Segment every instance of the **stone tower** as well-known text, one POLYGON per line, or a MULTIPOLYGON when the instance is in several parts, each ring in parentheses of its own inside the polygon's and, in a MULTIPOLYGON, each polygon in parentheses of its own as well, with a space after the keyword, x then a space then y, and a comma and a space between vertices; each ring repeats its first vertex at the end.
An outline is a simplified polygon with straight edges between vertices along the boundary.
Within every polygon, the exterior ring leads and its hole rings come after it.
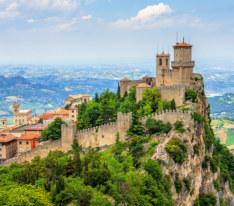
POLYGON ((15 114, 19 113, 20 108, 20 104, 16 103, 14 103, 12 107, 13 107, 13 113, 15 114))
POLYGON ((161 54, 157 54, 156 59, 156 73, 157 77, 156 86, 160 87, 162 85, 168 84, 165 82, 169 79, 164 76, 168 76, 170 72, 170 55, 163 52, 161 54))
POLYGON ((179 84, 188 85, 190 84, 190 80, 193 72, 194 65, 195 65, 194 61, 192 61, 192 45, 188 43, 186 43, 183 39, 183 42, 181 43, 176 43, 176 45, 174 45, 174 61, 172 62, 173 76, 173 80, 174 84, 179 84))

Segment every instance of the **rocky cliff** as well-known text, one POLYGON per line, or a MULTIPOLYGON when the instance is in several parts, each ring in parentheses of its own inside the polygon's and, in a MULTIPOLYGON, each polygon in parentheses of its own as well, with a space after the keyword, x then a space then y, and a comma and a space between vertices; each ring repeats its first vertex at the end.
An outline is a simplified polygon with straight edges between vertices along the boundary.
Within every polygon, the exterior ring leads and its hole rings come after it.
POLYGON ((193 115, 193 120, 183 128, 183 131, 171 131, 165 138, 161 138, 160 144, 157 147, 152 159, 160 161, 165 174, 169 176, 172 182, 172 188, 173 200, 175 201, 175 205, 180 206, 205 205, 214 205, 206 203, 199 204, 199 199, 206 195, 210 197, 212 196, 216 198, 216 205, 234 205, 234 197, 229 185, 231 185, 229 181, 223 181, 223 174, 220 170, 218 162, 217 155, 215 156, 214 136, 209 122, 209 109, 204 91, 203 81, 201 76, 197 76, 193 79, 190 90, 196 91, 196 100, 188 100, 180 109, 190 110, 193 115), (179 145, 171 144, 177 141, 184 145, 184 151, 183 153, 184 157, 183 161, 178 161, 177 157, 173 156, 173 153, 170 153, 170 146, 174 148, 179 145))

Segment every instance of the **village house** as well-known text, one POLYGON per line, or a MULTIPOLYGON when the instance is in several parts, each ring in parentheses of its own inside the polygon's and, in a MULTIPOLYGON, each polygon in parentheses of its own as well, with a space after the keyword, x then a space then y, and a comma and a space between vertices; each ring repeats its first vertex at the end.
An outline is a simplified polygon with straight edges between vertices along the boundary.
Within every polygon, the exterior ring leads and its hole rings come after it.
POLYGON ((15 156, 16 156, 17 152, 17 139, 14 135, 10 134, 2 134, 4 133, 0 134, 0 162, 2 162, 15 156))
POLYGON ((37 147, 39 143, 40 138, 40 134, 34 133, 30 133, 30 132, 28 133, 26 132, 20 136, 17 141, 18 147, 18 153, 23 153, 31 150, 37 147))
POLYGON ((20 104, 16 103, 14 103, 13 106, 13 121, 14 125, 18 126, 22 125, 26 125, 29 124, 32 118, 32 110, 21 110, 20 108, 20 104))

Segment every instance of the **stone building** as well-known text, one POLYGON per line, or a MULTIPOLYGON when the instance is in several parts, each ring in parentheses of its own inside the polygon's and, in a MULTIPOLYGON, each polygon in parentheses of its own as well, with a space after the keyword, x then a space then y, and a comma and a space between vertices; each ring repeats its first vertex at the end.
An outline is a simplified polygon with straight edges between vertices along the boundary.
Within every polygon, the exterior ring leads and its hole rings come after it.
POLYGON ((20 108, 20 104, 15 103, 14 105, 13 103, 13 121, 14 125, 18 126, 22 125, 26 125, 30 123, 32 118, 32 110, 21 110, 20 108))
POLYGON ((139 102, 142 98, 144 92, 147 88, 151 88, 150 87, 147 83, 141 83, 137 85, 136 88, 136 101, 139 102))
POLYGON ((122 98, 131 87, 136 86, 136 96, 137 102, 141 100, 144 90, 148 88, 158 87, 161 93, 162 99, 170 101, 174 99, 177 106, 181 106, 184 101, 184 97, 186 88, 192 84, 192 78, 194 75, 193 70, 195 63, 192 59, 192 44, 186 43, 183 39, 183 42, 177 43, 173 46, 174 50, 174 61, 171 62, 170 58, 170 54, 164 52, 157 54, 156 59, 156 77, 146 77, 139 80, 130 80, 125 78, 120 81, 120 89, 122 98), (142 87, 144 84, 144 88, 142 87))
POLYGON ((65 101, 65 107, 76 106, 77 106, 83 103, 87 103, 90 99, 90 96, 87 94, 78 94, 76 95, 70 95, 65 101))
POLYGON ((75 95, 70 95, 65 101, 65 108, 67 108, 69 117, 68 120, 71 122, 77 122, 78 112, 78 106, 84 103, 86 103, 90 100, 90 96, 86 94, 79 94, 75 95))
POLYGON ((29 133, 25 132, 25 133, 20 136, 22 137, 19 137, 17 141, 18 147, 18 153, 23 153, 29 151, 30 151, 38 146, 40 137, 40 135, 36 133, 29 133))
POLYGON ((17 152, 17 138, 14 136, 10 134, 2 134, 4 133, 0 134, 0 163, 15 156, 16 156, 17 152))

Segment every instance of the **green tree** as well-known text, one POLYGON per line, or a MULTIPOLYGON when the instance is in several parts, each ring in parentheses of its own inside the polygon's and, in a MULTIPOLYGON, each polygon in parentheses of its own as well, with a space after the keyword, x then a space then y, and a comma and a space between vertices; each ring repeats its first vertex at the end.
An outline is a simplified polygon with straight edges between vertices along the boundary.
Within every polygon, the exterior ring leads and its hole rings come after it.
POLYGON ((145 125, 148 131, 148 132, 150 135, 162 133, 168 133, 172 128, 171 124, 169 123, 164 123, 160 120, 158 121, 154 119, 150 118, 148 119, 147 120, 145 125))
POLYGON ((216 204, 216 197, 211 193, 209 193, 205 194, 203 193, 199 195, 199 199, 195 202, 194 206, 215 206, 216 204))
POLYGON ((73 156, 73 160, 74 174, 80 176, 82 171, 82 163, 80 155, 81 149, 79 145, 78 144, 77 140, 75 139, 72 146, 73 156))
POLYGON ((185 99, 188 100, 192 101, 194 104, 197 100, 197 93, 194 89, 190 88, 186 90, 185 95, 185 99))
POLYGON ((174 161, 179 164, 182 164, 187 156, 187 149, 185 143, 181 140, 177 138, 175 138, 171 139, 166 145, 165 148, 167 152, 174 161))
POLYGON ((57 118, 52 122, 50 123, 46 129, 42 131, 41 135, 41 139, 44 141, 49 140, 57 140, 61 138, 61 128, 62 124, 66 123, 62 120, 63 119, 57 118))
POLYGON ((48 195, 42 190, 30 185, 25 185, 23 186, 10 186, 12 187, 1 188, 0 193, 0 205, 13 206, 53 206, 53 205, 50 200, 48 195))

